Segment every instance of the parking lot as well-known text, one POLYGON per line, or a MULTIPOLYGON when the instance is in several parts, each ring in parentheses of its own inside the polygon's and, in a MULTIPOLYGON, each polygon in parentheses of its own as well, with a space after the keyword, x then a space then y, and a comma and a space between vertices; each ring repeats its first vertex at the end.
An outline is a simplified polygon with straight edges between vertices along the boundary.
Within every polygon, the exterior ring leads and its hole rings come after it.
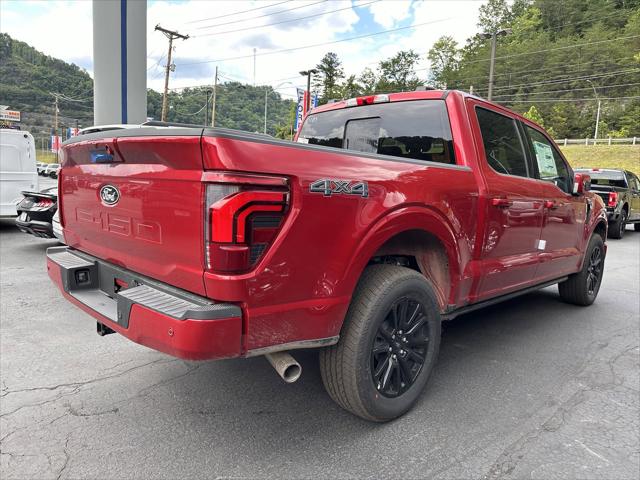
POLYGON ((1 377, 0 436, 1 478, 353 478, 587 478, 632 479, 640 472, 639 375, 640 234, 630 228, 623 240, 610 241, 603 284, 596 304, 586 309, 561 303, 554 287, 459 318, 445 325, 440 357, 429 385, 415 409, 395 422, 380 425, 367 423, 341 410, 329 398, 322 386, 314 351, 296 353, 304 368, 300 382, 286 386, 263 358, 197 363, 177 360, 114 335, 102 338, 95 334, 95 321, 63 299, 46 275, 44 251, 57 243, 21 234, 9 220, 0 222, 1 294, 0 357, 1 377))

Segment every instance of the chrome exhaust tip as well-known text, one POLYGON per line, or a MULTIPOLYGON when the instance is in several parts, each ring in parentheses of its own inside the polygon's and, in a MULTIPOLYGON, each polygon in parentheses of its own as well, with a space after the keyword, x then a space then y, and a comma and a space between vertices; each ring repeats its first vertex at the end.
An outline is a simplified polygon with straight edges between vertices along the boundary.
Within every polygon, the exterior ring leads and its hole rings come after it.
POLYGON ((287 383, 294 383, 300 378, 302 371, 300 364, 287 352, 275 352, 264 355, 266 358, 282 379, 287 383))

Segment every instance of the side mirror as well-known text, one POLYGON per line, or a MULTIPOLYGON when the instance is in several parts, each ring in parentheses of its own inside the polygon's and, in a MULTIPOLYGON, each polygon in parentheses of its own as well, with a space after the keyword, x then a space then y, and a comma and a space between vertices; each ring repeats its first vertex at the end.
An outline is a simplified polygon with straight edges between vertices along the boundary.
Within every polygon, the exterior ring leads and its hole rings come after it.
POLYGON ((582 173, 575 173, 574 178, 573 195, 581 195, 589 191, 591 187, 591 179, 589 175, 582 173))

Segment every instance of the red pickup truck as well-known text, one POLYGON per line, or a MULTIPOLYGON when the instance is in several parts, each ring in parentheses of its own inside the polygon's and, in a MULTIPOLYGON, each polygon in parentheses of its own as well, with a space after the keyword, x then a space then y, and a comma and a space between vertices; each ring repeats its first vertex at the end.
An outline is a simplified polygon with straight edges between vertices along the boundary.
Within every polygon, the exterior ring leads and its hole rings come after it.
POLYGON ((307 116, 295 143, 261 135, 214 128, 148 126, 86 135, 65 142, 59 182, 61 221, 68 246, 48 249, 48 273, 69 300, 97 319, 99 334, 117 332, 138 343, 184 359, 209 359, 265 355, 287 382, 296 380, 301 368, 287 351, 318 346, 322 379, 332 399, 349 411, 368 420, 387 421, 408 411, 423 389, 437 358, 442 320, 557 283, 561 299, 582 306, 594 302, 601 284, 606 248, 607 218, 601 197, 589 192, 589 176, 574 173, 547 134, 536 124, 498 105, 461 92, 428 90, 356 98, 321 106, 307 116))

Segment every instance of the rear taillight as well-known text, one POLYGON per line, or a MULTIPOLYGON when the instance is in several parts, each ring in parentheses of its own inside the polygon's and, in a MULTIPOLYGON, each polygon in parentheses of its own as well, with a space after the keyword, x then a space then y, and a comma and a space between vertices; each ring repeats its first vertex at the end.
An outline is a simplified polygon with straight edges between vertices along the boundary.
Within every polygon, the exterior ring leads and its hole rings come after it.
POLYGON ((275 179, 273 187, 264 183, 265 177, 257 177, 262 184, 252 185, 249 177, 243 177, 244 184, 208 184, 206 188, 205 237, 205 251, 206 267, 209 271, 224 273, 240 273, 248 271, 255 267, 274 240, 282 224, 287 209, 289 196, 288 191, 281 186, 285 183, 282 179, 275 179))
POLYGON ((618 201, 618 192, 609 192, 608 203, 608 207, 614 207, 617 205, 618 201))
POLYGON ((31 200, 29 208, 32 211, 44 211, 50 209, 53 205, 54 204, 53 200, 46 198, 38 198, 35 202, 31 200))

